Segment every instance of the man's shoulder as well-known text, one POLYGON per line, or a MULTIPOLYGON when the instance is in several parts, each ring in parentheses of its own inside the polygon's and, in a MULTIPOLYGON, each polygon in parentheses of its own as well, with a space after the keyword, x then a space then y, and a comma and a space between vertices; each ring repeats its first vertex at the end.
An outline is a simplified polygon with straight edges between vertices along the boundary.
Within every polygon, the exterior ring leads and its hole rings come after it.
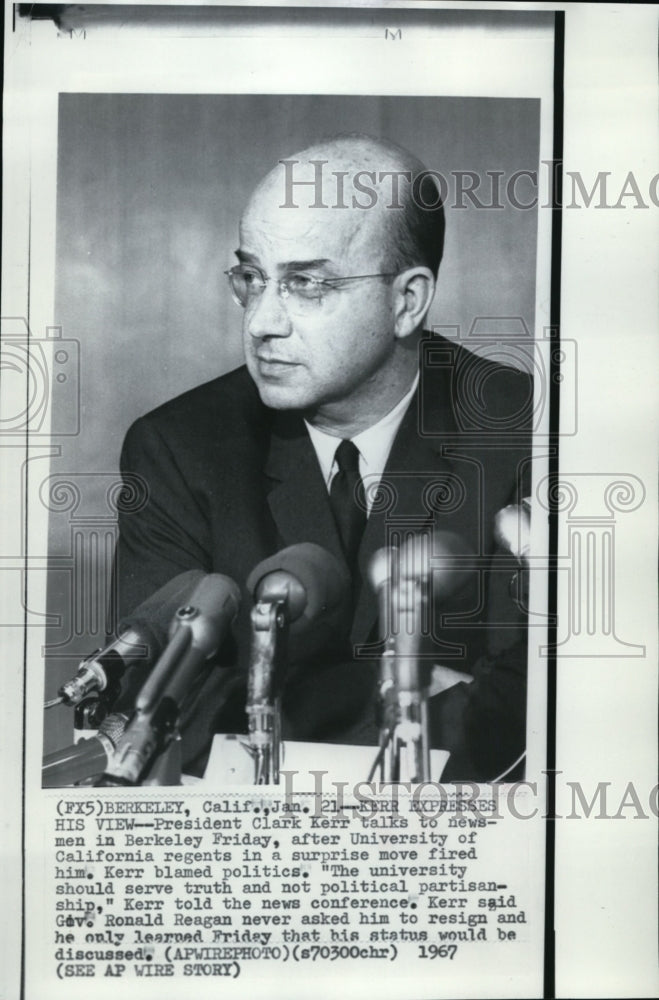
POLYGON ((160 427, 174 428, 189 425, 201 431, 210 424, 216 425, 229 417, 233 420, 259 418, 265 409, 245 365, 186 391, 163 403, 141 416, 135 423, 160 427))
POLYGON ((471 350, 459 342, 437 335, 429 335, 422 341, 422 361, 421 366, 422 390, 426 407, 431 411, 437 407, 444 409, 449 403, 457 432, 499 432, 507 435, 528 434, 533 422, 534 391, 532 374, 507 361, 524 359, 498 343, 481 345, 478 351, 471 350))
POLYGON ((252 443, 261 441, 269 420, 269 412, 262 404, 255 385, 244 366, 193 388, 165 402, 137 419, 127 430, 124 448, 159 447, 155 442, 165 442, 168 449, 176 454, 203 455, 210 456, 211 451, 223 452, 227 450, 233 452, 248 449, 252 443))
POLYGON ((262 408, 256 388, 246 368, 243 364, 241 367, 189 389, 159 405, 144 415, 143 419, 160 421, 177 420, 214 410, 221 410, 229 408, 249 410, 262 408))

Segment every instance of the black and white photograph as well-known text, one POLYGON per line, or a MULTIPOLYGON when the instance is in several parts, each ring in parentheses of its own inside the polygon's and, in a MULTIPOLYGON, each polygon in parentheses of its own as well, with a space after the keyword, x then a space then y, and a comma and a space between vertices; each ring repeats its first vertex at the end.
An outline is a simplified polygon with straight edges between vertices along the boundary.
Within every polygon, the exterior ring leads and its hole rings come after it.
MULTIPOLYGON (((640 327, 654 320, 647 291, 657 181, 631 137, 612 165, 591 155, 601 85, 582 79, 571 41, 590 34, 611 52, 611 17, 541 4, 460 8, 450 4, 145 5, 15 5, 9 24, 16 54, 7 90, 5 131, 16 143, 6 165, 4 242, 14 237, 2 284, 2 459, 13 488, 3 529, 3 618, 13 670, 21 669, 7 737, 18 762, 6 787, 21 798, 20 861, 8 868, 7 887, 20 898, 21 922, 8 932, 7 997, 145 996, 326 997, 383 997, 652 996, 656 906, 633 886, 656 883, 656 636, 646 615, 655 592, 648 541, 656 535, 646 442, 628 431, 633 409, 646 412, 652 397, 647 339, 615 356, 611 331, 628 291, 640 327), (631 224, 647 258, 607 282, 631 224), (620 947, 601 955, 599 924, 620 947)), ((640 47, 642 12, 633 7, 628 30, 640 47)), ((653 99, 640 88, 638 121, 653 99)))
MULTIPOLYGON (((389 779, 490 781, 524 774, 528 592, 533 429, 548 432, 550 370, 541 372, 537 402, 533 390, 538 209, 524 209, 539 161, 539 100, 291 96, 65 95, 59 107, 56 316, 90 372, 103 372, 104 392, 81 363, 78 406, 87 416, 40 488, 50 516, 49 613, 63 624, 48 643, 46 731, 66 747, 74 719, 114 740, 117 727, 133 716, 136 695, 164 654, 182 694, 175 718, 164 718, 150 753, 159 757, 178 728, 183 773, 203 777, 213 733, 250 734, 241 753, 259 769, 262 739, 371 747, 349 778, 367 781, 378 747, 389 779), (200 600, 213 617, 197 638, 194 617, 180 623, 199 652, 189 662, 186 644, 169 656, 170 626, 179 607, 200 600), (409 766, 393 748, 406 715, 423 730, 409 766), (97 645, 101 655, 77 670, 76 652, 91 653, 97 645), (430 771, 430 748, 451 755, 430 771), (472 194, 478 177, 498 187, 472 194)), ((156 759, 136 760, 135 735, 122 736, 114 766, 141 781, 156 759)), ((53 755, 44 766, 44 782, 91 777, 85 762, 53 755)))

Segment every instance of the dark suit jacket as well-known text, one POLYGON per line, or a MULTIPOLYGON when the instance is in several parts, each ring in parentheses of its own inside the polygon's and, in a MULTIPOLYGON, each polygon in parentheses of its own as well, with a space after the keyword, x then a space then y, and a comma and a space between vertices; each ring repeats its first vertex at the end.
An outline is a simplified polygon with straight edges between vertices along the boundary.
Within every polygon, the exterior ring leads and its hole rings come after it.
MULTIPOLYGON (((524 746, 526 656, 523 618, 509 594, 512 559, 495 553, 493 527, 495 512, 526 491, 520 484, 529 473, 532 384, 527 375, 482 359, 434 335, 421 342, 421 382, 396 436, 382 480, 381 502, 371 511, 359 553, 361 576, 378 547, 430 525, 462 535, 474 552, 471 567, 461 591, 435 606, 422 651, 428 659, 476 675, 473 685, 461 684, 431 701, 433 743, 453 751, 447 777, 485 780, 513 761, 524 746)), ((241 368, 181 395, 138 420, 128 431, 122 454, 122 471, 144 478, 149 496, 142 508, 122 512, 114 581, 121 617, 174 576, 190 568, 225 573, 243 587, 251 569, 265 557, 294 542, 313 541, 343 559, 319 465, 301 416, 265 408, 245 368, 241 368)), ((292 642, 284 700, 285 737, 363 743, 376 742, 375 691, 377 644, 377 600, 367 584, 361 584, 349 617, 292 642)), ((244 731, 244 679, 249 656, 249 598, 246 592, 233 634, 184 719, 184 758, 192 771, 201 769, 212 731, 244 731)))

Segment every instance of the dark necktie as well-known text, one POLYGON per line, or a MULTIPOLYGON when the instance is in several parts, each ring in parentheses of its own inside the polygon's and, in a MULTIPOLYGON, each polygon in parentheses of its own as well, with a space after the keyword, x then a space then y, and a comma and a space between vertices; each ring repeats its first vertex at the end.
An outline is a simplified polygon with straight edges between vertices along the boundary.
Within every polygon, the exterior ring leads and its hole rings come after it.
POLYGON ((357 554, 362 535, 366 524, 367 516, 363 486, 359 470, 359 451, 352 441, 343 439, 337 448, 335 455, 338 470, 332 479, 330 491, 330 502, 348 564, 352 571, 356 568, 357 554))

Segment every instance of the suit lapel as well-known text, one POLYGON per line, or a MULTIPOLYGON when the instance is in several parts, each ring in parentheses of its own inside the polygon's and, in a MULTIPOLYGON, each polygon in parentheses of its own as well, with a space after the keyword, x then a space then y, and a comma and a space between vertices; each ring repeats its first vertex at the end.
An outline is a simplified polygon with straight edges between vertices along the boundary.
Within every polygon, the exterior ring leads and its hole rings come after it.
MULTIPOLYGON (((381 480, 384 503, 375 505, 370 514, 359 551, 359 566, 362 579, 351 630, 351 641, 356 645, 366 643, 377 617, 377 596, 368 583, 368 565, 375 551, 390 541, 392 530, 410 531, 421 529, 432 521, 432 510, 426 498, 426 488, 432 480, 438 480, 453 469, 452 461, 441 454, 445 436, 455 442, 456 429, 448 380, 442 371, 427 372, 421 371, 423 393, 417 390, 404 417, 395 439, 381 480), (421 433, 424 427, 434 428, 431 434, 421 433)), ((311 541, 325 548, 346 565, 318 460, 302 418, 295 413, 276 413, 273 420, 270 449, 265 468, 270 484, 267 501, 284 546, 311 541)))
POLYGON ((452 462, 441 453, 445 437, 455 437, 456 426, 451 407, 450 396, 443 373, 433 371, 431 379, 422 368, 421 377, 425 382, 413 397, 396 436, 381 480, 383 504, 376 504, 370 515, 359 554, 359 564, 363 581, 353 621, 351 640, 356 645, 365 643, 368 639, 378 614, 377 596, 367 581, 369 562, 377 549, 390 543, 394 533, 416 531, 432 523, 433 511, 425 492, 433 480, 439 481, 453 470, 452 462), (428 435, 421 432, 424 427, 441 428, 441 432, 428 435), (421 405, 425 412, 422 419, 421 405))
POLYGON ((265 468, 266 475, 271 481, 267 499, 275 523, 285 546, 303 542, 313 542, 325 548, 345 564, 340 541, 330 509, 327 490, 313 446, 301 417, 290 413, 281 413, 275 415, 271 437, 270 450, 265 468))

